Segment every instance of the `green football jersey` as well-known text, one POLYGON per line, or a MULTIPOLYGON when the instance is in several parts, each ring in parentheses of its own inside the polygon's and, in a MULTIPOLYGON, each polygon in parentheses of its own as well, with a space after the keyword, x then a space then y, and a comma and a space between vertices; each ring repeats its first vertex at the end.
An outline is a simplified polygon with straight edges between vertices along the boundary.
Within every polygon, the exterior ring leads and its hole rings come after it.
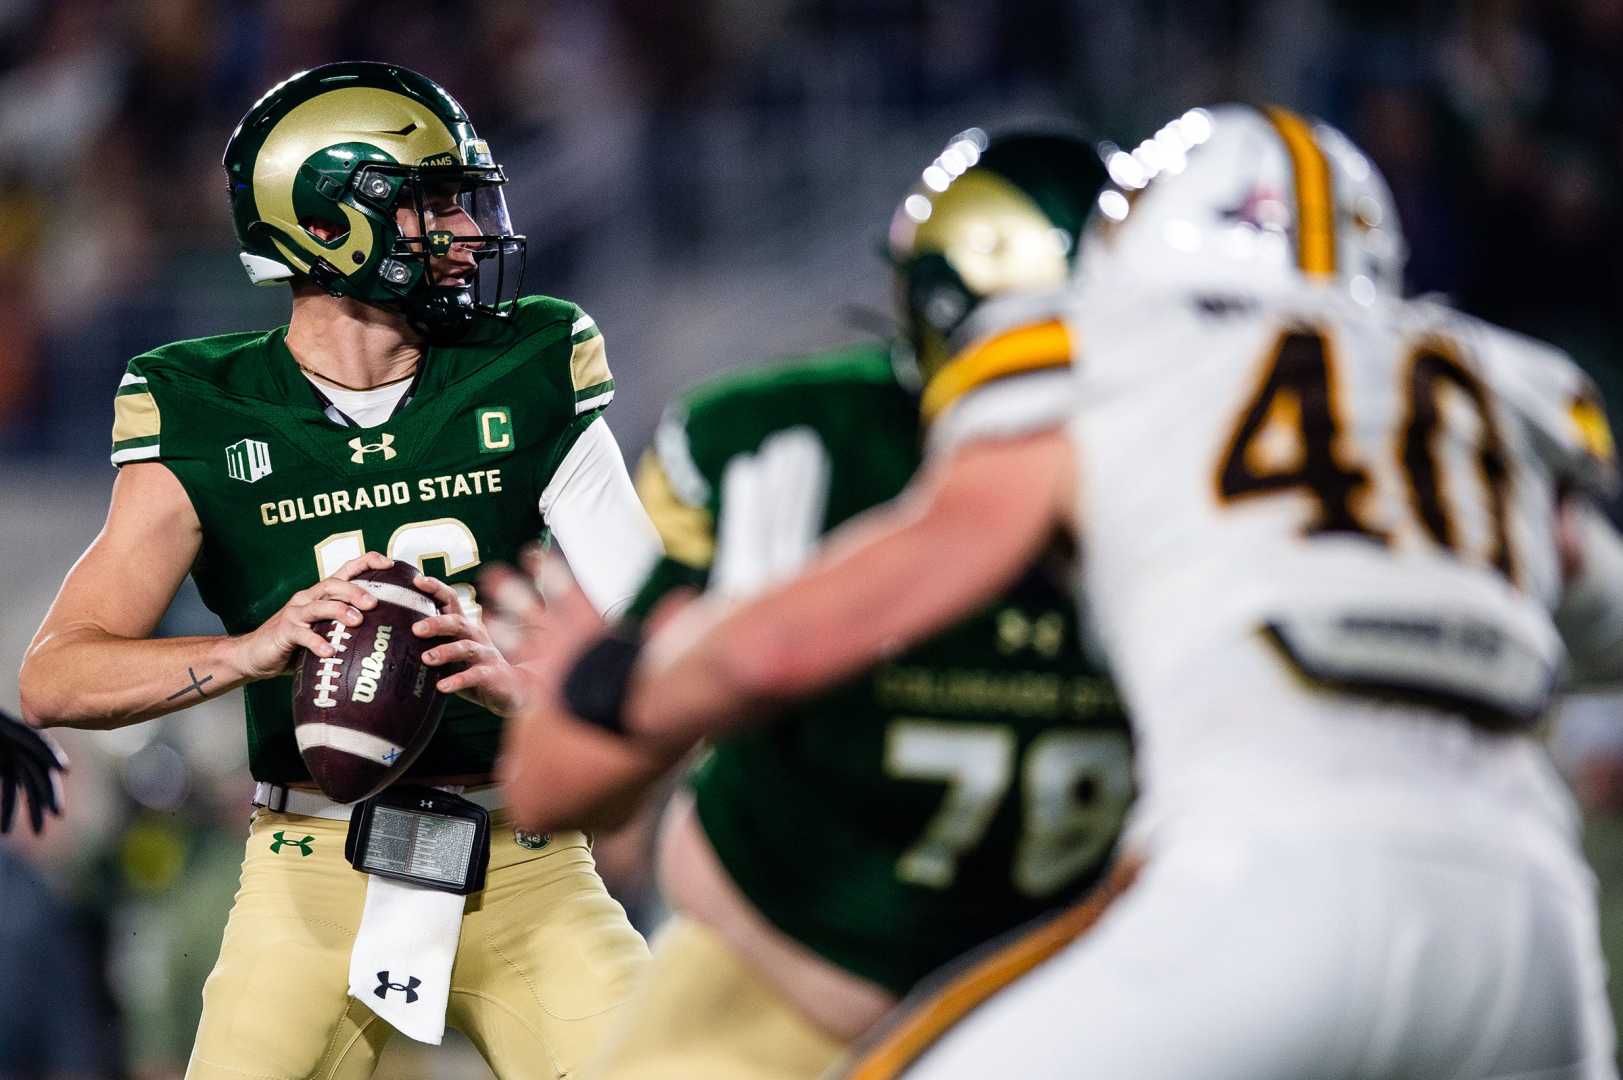
MULTIPOLYGON (((591 318, 569 302, 536 296, 520 302, 511 320, 481 319, 467 340, 428 349, 409 397, 386 422, 362 429, 335 421, 285 345, 286 328, 178 342, 132 360, 115 399, 112 462, 161 461, 179 479, 202 525, 202 546, 191 572, 203 599, 232 635, 254 630, 291 596, 370 548, 411 563, 457 587, 466 605, 475 599, 470 582, 486 560, 514 561, 521 546, 545 534, 538 500, 569 447, 614 395, 601 336, 591 318)), ((308 779, 291 724, 291 677, 255 681, 245 688, 250 769, 256 779, 280 782, 308 779)), ((499 743, 501 719, 457 696, 449 700, 438 733, 410 771, 414 776, 489 772, 499 743)))
MULTIPOLYGON (((690 777, 702 826, 734 882, 777 927, 832 961, 899 994, 951 958, 1080 894, 1097 881, 1132 795, 1130 736, 1112 684, 1082 657, 1073 602, 1065 588, 1036 570, 983 612, 845 686, 756 729, 716 741, 690 777)), ((900 493, 921 462, 918 400, 896 381, 887 348, 874 344, 718 380, 692 391, 672 406, 639 470, 639 489, 667 548, 632 609, 645 614, 674 586, 687 584, 743 595, 793 572, 827 531, 900 493)))

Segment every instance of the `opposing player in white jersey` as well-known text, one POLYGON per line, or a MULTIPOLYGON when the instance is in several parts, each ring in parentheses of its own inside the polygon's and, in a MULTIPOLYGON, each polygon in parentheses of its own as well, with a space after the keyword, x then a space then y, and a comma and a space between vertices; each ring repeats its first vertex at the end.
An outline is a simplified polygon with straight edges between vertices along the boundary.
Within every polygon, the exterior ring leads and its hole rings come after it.
MULTIPOLYGON (((1579 1077, 1614 1073, 1592 892, 1567 795, 1530 731, 1569 660, 1552 614, 1572 598, 1561 559, 1615 560, 1617 543, 1584 498, 1611 484, 1611 441, 1590 382, 1558 351, 1432 304, 1399 299, 1403 246, 1385 183, 1341 134, 1279 110, 1227 108, 1180 117, 1135 157, 1122 154, 1084 250, 1080 302, 1060 319, 1084 366, 1069 430, 1086 587, 1095 626, 1136 715, 1144 791, 1130 850, 1146 861, 1137 884, 1094 932, 988 1006, 924 1056, 916 1076, 981 1075, 1020 1045, 1031 1076, 1070 1076, 1066 1053, 1103 1077, 1579 1077)), ((1620 677, 1615 576, 1606 616, 1571 626, 1569 678, 1620 677)), ((964 439, 1021 415, 1014 385, 945 417, 939 435, 964 439)))
POLYGON ((923 401, 935 461, 909 498, 853 527, 800 578, 731 611, 702 601, 645 642, 601 642, 580 657, 570 682, 597 670, 632 671, 624 697, 569 701, 579 715, 632 741, 662 738, 826 686, 987 600, 1063 527, 1078 536, 1093 626, 1127 696, 1141 744, 1141 799, 1118 884, 1136 878, 1090 931, 941 1035, 941 1025, 1032 960, 1027 944, 974 970, 855 1069, 859 1077, 909 1075, 1282 1080, 1309 1077, 1583 1078, 1615 1075, 1591 877, 1579 854, 1571 802, 1531 733, 1559 682, 1623 678, 1623 544, 1590 501, 1612 482, 1611 438, 1589 381, 1558 351, 1397 293, 1404 249, 1391 199, 1373 166, 1339 133, 1285 111, 1226 107, 1186 113, 1138 151, 1120 156, 1085 239, 1075 300, 1016 297, 960 333, 981 338, 927 378, 923 401), (1075 350, 1079 378, 1055 382, 1055 362, 1075 350))

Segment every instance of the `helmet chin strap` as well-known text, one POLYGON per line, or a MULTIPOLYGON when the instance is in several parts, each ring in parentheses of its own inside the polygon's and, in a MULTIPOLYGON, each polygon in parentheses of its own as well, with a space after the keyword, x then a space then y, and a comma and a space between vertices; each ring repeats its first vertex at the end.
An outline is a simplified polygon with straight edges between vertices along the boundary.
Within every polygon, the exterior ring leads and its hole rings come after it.
POLYGON ((312 264, 308 277, 331 296, 350 298, 380 309, 403 314, 408 324, 428 342, 434 344, 449 344, 461 339, 469 331, 477 313, 471 286, 424 286, 408 297, 386 300, 371 300, 350 296, 344 289, 344 280, 326 260, 317 258, 312 264))
POLYGON ((476 314, 471 287, 465 286, 429 286, 415 295, 400 302, 399 306, 406 316, 408 323, 430 343, 441 344, 452 343, 464 337, 471 327, 476 314))

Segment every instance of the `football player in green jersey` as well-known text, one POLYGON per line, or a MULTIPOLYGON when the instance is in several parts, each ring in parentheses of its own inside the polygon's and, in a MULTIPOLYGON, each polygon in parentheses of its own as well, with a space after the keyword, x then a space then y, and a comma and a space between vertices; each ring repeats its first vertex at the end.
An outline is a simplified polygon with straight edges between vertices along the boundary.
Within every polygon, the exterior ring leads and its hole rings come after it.
MULTIPOLYGON (((1131 796, 1129 735, 1109 680, 1076 649, 1077 621, 1068 591, 1039 566, 980 613, 831 692, 783 712, 770 724, 722 728, 667 815, 661 846, 662 888, 677 912, 656 937, 651 972, 591 1075, 600 1079, 814 1077, 927 974, 989 939, 1067 903, 1097 883, 1131 796)), ((916 370, 937 366, 950 338, 986 304, 1065 281, 1078 231, 1104 173, 1092 148, 1070 137, 1020 134, 986 142, 977 130, 953 140, 925 176, 954 175, 957 197, 930 208, 911 195, 898 210, 891 241, 905 341, 859 346, 716 380, 686 394, 671 407, 639 472, 639 488, 667 549, 633 608, 645 615, 681 585, 742 598, 797 571, 827 532, 898 495, 920 465, 923 438, 916 370)), ((534 716, 514 728, 508 763, 515 813, 554 825, 614 809, 600 799, 616 769, 584 768, 552 740, 568 720, 534 716), (595 795, 569 805, 583 786, 595 795)))
POLYGON ((32 723, 108 729, 168 713, 241 685, 245 691, 250 770, 258 784, 240 891, 210 978, 189 1077, 367 1077, 392 1029, 436 1043, 446 1022, 464 1031, 499 1076, 570 1076, 592 1051, 646 958, 645 946, 600 882, 581 832, 517 833, 489 784, 502 723, 519 684, 477 620, 471 574, 550 530, 601 611, 629 602, 660 547, 601 414, 615 393, 598 328, 574 303, 518 295, 524 244, 506 221, 502 171, 458 104, 431 79, 392 65, 343 62, 295 75, 255 103, 229 142, 224 159, 243 264, 253 282, 291 285, 293 314, 285 328, 172 343, 132 360, 115 399, 112 461, 120 467, 105 528, 70 573, 25 659, 21 693, 32 723), (349 579, 392 558, 421 567, 417 584, 440 608, 413 632, 455 639, 428 652, 429 663, 467 665, 438 683, 452 698, 437 734, 407 774, 410 782, 455 787, 493 814, 486 886, 468 898, 437 892, 425 901, 450 922, 423 950, 397 932, 428 894, 353 870, 343 849, 351 807, 330 802, 312 784, 292 728, 289 669, 300 649, 334 655, 312 624, 330 619, 354 625, 376 601, 349 579), (152 633, 188 571, 226 636, 154 639, 152 633), (374 948, 395 959, 355 968, 374 948))

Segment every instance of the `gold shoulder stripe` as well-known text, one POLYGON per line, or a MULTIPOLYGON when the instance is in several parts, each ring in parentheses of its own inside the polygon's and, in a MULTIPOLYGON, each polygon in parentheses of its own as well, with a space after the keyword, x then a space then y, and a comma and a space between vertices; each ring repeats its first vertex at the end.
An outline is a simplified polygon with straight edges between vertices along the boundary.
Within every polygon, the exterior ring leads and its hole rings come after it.
POLYGON ((712 517, 708 510, 684 502, 676 495, 664 468, 653 451, 646 451, 639 464, 636 485, 639 496, 664 545, 666 557, 696 569, 706 569, 712 564, 715 552, 715 532, 712 517))
POLYGON ((1062 322, 1055 320, 1027 326, 985 341, 947 363, 925 388, 921 405, 922 416, 926 422, 932 421, 967 392, 996 379, 1045 368, 1065 366, 1072 362, 1072 341, 1068 330, 1062 322))
POLYGON ((603 336, 599 334, 580 341, 572 346, 570 363, 573 389, 578 392, 608 382, 612 377, 607 361, 603 336))
POLYGON ((160 414, 156 401, 150 393, 123 393, 115 397, 115 417, 112 435, 113 443, 119 443, 134 439, 156 437, 160 432, 160 414))
POLYGON ((1116 862, 1107 878, 1084 902, 1063 911, 1051 920, 962 967, 943 985, 929 981, 892 1014, 898 1018, 888 1026, 883 1023, 853 1050, 853 1063, 843 1075, 849 1080, 894 1080, 952 1027, 999 992, 1079 938, 1096 924, 1109 907, 1135 883, 1141 865, 1129 855, 1116 862))
POLYGON ((1263 111, 1280 136, 1291 159, 1297 208, 1297 262, 1305 274, 1317 277, 1328 277, 1336 272, 1336 249, 1335 216, 1329 162, 1306 121, 1294 112, 1278 107, 1268 107, 1263 111))
POLYGON ((1569 408, 1569 415, 1576 428, 1581 443, 1590 454, 1604 462, 1613 462, 1616 451, 1613 435, 1604 412, 1594 401, 1583 398, 1573 400, 1569 408))

